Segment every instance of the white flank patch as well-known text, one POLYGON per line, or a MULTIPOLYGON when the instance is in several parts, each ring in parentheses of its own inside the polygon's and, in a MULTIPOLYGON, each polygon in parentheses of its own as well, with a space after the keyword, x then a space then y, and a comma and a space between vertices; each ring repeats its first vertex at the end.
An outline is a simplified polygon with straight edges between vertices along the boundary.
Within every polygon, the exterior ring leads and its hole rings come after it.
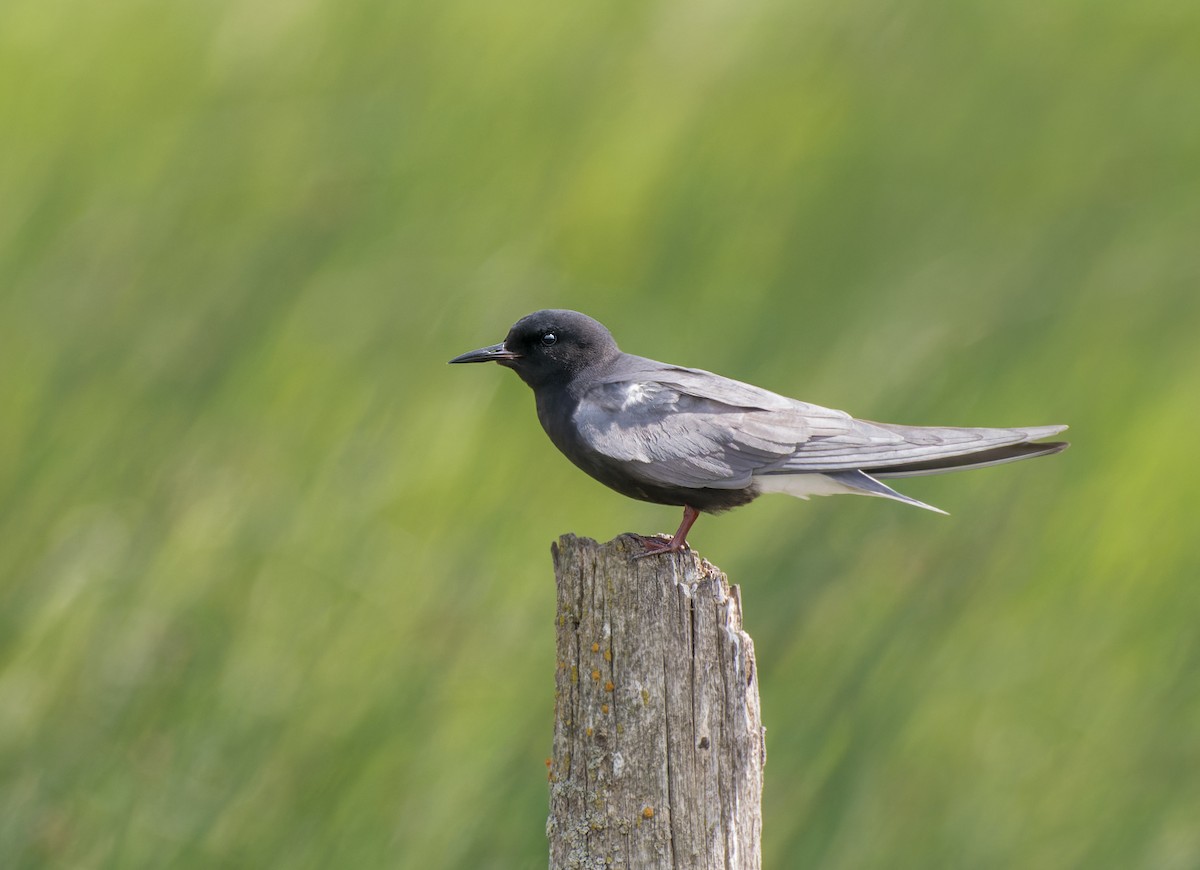
POLYGON ((643 384, 637 383, 631 383, 625 391, 625 396, 622 402, 621 410, 627 410, 631 407, 644 403, 647 398, 648 392, 643 384))
POLYGON ((868 494, 847 486, 819 473, 803 473, 799 474, 782 474, 756 475, 753 479, 760 493, 782 493, 806 500, 811 496, 823 496, 843 494, 868 494))

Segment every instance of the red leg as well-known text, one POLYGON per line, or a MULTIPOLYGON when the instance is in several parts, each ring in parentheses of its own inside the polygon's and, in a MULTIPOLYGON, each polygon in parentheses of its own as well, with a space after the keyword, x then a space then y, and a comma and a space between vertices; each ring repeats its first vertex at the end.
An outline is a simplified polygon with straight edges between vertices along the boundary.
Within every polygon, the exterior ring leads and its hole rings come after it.
POLYGON ((685 504, 683 517, 680 525, 675 534, 669 542, 665 542, 657 538, 643 538, 646 551, 635 558, 640 558, 661 553, 668 553, 679 552, 687 548, 686 535, 700 514, 697 510, 685 504))

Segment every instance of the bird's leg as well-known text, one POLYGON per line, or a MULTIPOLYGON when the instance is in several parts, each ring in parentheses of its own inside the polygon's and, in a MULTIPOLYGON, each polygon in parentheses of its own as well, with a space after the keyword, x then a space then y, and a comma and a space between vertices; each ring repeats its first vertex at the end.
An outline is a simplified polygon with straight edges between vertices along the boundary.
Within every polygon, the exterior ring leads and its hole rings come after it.
POLYGON ((640 558, 661 553, 668 553, 679 552, 687 548, 686 535, 700 514, 697 510, 685 504, 683 517, 680 525, 675 534, 668 543, 656 538, 644 538, 643 542, 647 551, 634 558, 640 558))

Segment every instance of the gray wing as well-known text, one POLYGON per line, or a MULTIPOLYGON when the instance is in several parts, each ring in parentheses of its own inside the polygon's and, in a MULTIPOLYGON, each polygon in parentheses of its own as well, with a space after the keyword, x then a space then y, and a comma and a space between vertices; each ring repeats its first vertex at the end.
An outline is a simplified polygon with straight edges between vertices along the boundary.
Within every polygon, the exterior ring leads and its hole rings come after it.
POLYGON ((586 393, 575 412, 574 421, 583 442, 603 456, 622 463, 622 470, 655 485, 741 489, 749 485, 754 472, 789 459, 822 422, 796 409, 766 409, 736 405, 680 389, 678 385, 652 380, 625 380, 598 385, 586 393))
POLYGON ((865 469, 885 474, 888 467, 900 474, 936 473, 950 457, 980 453, 1050 435, 1066 427, 1015 429, 975 429, 897 426, 854 419, 844 412, 791 399, 754 386, 703 371, 646 362, 645 371, 625 369, 620 378, 596 385, 584 395, 574 416, 577 429, 587 445, 652 484, 691 487, 744 488, 759 474, 821 473, 865 469))

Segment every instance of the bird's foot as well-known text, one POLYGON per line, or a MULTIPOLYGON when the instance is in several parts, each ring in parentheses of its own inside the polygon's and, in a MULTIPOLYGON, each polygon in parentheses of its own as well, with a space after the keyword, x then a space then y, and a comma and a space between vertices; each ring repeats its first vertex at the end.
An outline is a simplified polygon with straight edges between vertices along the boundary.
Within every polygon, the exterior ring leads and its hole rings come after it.
POLYGON ((663 553, 677 553, 689 548, 685 537, 700 514, 695 508, 685 505, 683 519, 675 534, 669 541, 665 541, 660 537, 640 537, 647 551, 633 558, 642 558, 663 553))
POLYGON ((662 536, 652 537, 637 535, 646 550, 632 558, 639 559, 660 554, 681 552, 689 548, 686 540, 676 537, 666 540, 662 536))

